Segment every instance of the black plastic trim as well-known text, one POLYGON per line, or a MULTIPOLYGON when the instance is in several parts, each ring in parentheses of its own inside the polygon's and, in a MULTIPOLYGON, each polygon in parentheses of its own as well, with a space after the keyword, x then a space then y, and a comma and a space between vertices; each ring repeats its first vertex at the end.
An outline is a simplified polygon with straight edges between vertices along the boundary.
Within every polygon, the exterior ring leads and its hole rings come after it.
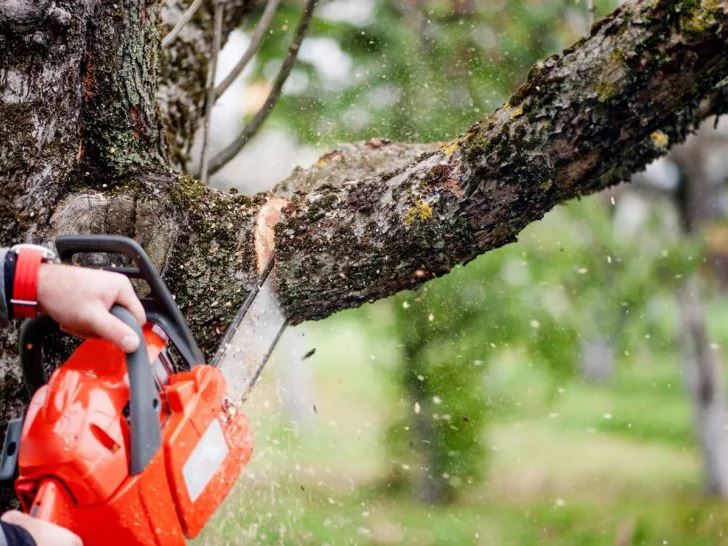
POLYGON ((129 376, 130 390, 130 400, 129 405, 131 428, 131 450, 130 471, 132 475, 140 474, 147 466, 151 460, 161 448, 161 432, 159 418, 159 412, 161 404, 149 361, 147 349, 142 330, 134 316, 122 306, 116 305, 111 310, 112 314, 135 331, 140 340, 139 348, 132 353, 127 353, 126 358, 129 376))
POLYGON ((19 353, 25 386, 31 396, 42 386, 48 381, 43 364, 43 341, 49 334, 59 330, 58 324, 48 316, 41 316, 23 322, 19 334, 19 353))
POLYGON ((0 457, 0 483, 7 484, 11 484, 18 477, 18 457, 23 424, 23 417, 8 420, 2 453, 0 457))

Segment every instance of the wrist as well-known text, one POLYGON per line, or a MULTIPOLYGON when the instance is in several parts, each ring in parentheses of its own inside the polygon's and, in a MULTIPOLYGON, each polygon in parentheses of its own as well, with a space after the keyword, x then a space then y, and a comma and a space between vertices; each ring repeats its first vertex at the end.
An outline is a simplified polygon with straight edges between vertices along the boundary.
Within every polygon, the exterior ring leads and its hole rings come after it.
MULTIPOLYGON (((12 283, 10 290, 9 307, 12 318, 32 318, 38 315, 40 308, 38 300, 38 287, 41 269, 44 262, 55 261, 55 255, 46 248, 34 245, 17 245, 11 249, 11 253, 15 254, 14 269, 9 276, 12 283)), ((8 267, 13 268, 12 264, 8 267)))
POLYGON ((57 271, 53 271, 55 267, 64 267, 57 264, 43 262, 39 268, 37 280, 37 300, 38 304, 37 309, 40 314, 47 314, 47 305, 43 305, 53 296, 52 292, 54 277, 57 283, 57 271))

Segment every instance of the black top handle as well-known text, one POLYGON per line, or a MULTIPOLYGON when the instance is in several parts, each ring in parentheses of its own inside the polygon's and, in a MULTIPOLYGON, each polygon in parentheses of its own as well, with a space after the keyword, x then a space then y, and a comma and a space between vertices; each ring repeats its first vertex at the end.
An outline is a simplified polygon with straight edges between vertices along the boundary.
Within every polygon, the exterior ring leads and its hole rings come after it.
POLYGON ((127 237, 114 235, 64 235, 56 238, 55 245, 61 260, 65 262, 70 261, 76 254, 103 253, 121 255, 130 258, 136 267, 104 267, 103 269, 123 274, 131 278, 142 278, 150 287, 149 297, 141 299, 150 321, 160 326, 170 338, 189 368, 204 363, 204 356, 197 344, 182 314, 169 291, 145 252, 136 241, 127 237))
POLYGON ((159 415, 161 404, 149 361, 147 349, 142 330, 134 316, 125 308, 119 305, 114 305, 110 312, 117 318, 133 329, 140 341, 138 348, 132 353, 126 353, 130 390, 129 411, 131 426, 131 448, 130 471, 133 476, 139 474, 145 469, 152 459, 161 448, 161 433, 159 415))

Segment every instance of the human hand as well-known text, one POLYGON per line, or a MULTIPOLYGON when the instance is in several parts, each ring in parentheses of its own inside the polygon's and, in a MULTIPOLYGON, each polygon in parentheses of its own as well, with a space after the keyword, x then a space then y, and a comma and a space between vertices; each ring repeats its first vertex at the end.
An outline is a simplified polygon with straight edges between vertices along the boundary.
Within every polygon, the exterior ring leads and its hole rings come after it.
POLYGON ((85 338, 98 337, 110 341, 127 353, 135 351, 140 341, 134 331, 109 312, 113 304, 119 304, 128 309, 142 326, 146 321, 145 312, 128 279, 121 274, 73 266, 53 264, 42 264, 38 274, 38 300, 41 310, 59 323, 62 329, 70 334, 85 338))
POLYGON ((1 518, 3 522, 19 526, 23 528, 31 535, 38 546, 82 546, 82 541, 77 535, 66 529, 52 523, 37 519, 18 511, 10 511, 3 514, 1 518))

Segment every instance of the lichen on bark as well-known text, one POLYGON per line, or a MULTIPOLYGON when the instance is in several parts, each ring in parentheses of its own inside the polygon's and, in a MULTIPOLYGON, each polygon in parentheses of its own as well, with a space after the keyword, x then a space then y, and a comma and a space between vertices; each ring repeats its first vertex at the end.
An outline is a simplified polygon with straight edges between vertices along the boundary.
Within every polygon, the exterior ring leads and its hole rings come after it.
POLYGON ((213 353, 232 316, 256 282, 257 276, 254 246, 254 227, 258 210, 265 202, 265 195, 250 197, 235 193, 227 193, 209 189, 198 181, 187 177, 181 177, 171 189, 171 198, 177 210, 185 211, 179 220, 179 236, 166 263, 164 276, 197 337, 201 347, 209 356, 213 353))

